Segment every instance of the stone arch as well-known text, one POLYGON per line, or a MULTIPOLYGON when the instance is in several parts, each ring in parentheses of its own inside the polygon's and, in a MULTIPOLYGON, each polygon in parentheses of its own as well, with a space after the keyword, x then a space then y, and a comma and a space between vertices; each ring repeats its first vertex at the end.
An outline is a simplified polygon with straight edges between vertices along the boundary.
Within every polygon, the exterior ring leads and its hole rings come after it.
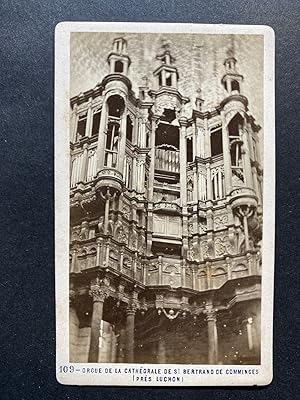
POLYGON ((120 118, 122 115, 124 111, 125 107, 125 102, 123 98, 123 97, 118 94, 112 94, 108 97, 107 101, 108 109, 108 115, 113 117, 120 118))
POLYGON ((231 87, 232 91, 236 91, 240 92, 240 85, 238 81, 237 80, 233 80, 231 83, 231 87))
POLYGON ((248 269, 246 265, 242 264, 235 265, 232 269, 231 273, 232 279, 240 278, 243 277, 248 276, 248 269))
POLYGON ((124 67, 124 65, 122 61, 118 60, 115 63, 115 72, 118 73, 123 73, 124 67))
POLYGON ((228 119, 227 126, 229 133, 230 136, 239 136, 237 133, 237 128, 238 124, 244 124, 244 117, 241 112, 241 110, 232 110, 230 114, 230 118, 228 119), (230 132, 231 129, 231 134, 230 132))

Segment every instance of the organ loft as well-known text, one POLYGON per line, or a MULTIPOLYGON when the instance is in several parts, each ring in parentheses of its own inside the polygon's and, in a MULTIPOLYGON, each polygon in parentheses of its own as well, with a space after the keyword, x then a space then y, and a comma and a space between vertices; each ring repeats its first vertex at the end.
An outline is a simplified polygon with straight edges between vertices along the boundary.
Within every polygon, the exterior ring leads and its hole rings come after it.
POLYGON ((115 39, 107 60, 109 73, 92 89, 71 98, 70 148, 70 305, 69 326, 71 362, 230 364, 260 364, 261 241, 262 237, 262 173, 260 143, 260 127, 248 109, 248 99, 243 93, 244 78, 238 71, 238 63, 232 48, 224 49, 223 76, 217 81, 224 98, 208 110, 204 109, 206 92, 200 91, 192 99, 179 91, 180 74, 169 46, 164 46, 153 58, 153 75, 142 79, 135 94, 128 76, 132 65, 127 41, 121 37, 115 39))

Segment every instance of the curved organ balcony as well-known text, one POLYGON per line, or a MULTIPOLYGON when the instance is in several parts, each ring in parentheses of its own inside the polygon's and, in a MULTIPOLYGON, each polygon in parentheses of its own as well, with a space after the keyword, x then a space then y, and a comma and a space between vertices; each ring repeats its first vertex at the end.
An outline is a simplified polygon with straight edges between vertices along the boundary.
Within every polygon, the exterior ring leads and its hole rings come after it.
POLYGON ((240 187, 232 190, 230 194, 230 201, 233 210, 245 206, 256 209, 258 204, 258 198, 255 192, 252 188, 246 187, 240 187))
POLYGON ((121 193, 123 189, 124 182, 123 181, 123 176, 120 171, 114 168, 110 167, 105 167, 97 173, 95 189, 100 191, 104 189, 112 189, 113 192, 121 193))

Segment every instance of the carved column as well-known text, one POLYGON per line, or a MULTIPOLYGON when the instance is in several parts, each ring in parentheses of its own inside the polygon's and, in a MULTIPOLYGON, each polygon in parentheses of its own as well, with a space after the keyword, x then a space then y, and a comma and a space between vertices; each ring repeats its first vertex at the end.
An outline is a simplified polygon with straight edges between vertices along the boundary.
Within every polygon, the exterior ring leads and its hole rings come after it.
POLYGON ((74 104, 71 116, 70 127, 70 132, 69 137, 70 135, 70 141, 72 142, 76 142, 76 137, 77 119, 77 111, 78 105, 76 104, 74 104))
POLYGON ((136 156, 133 157, 132 168, 132 189, 136 191, 137 191, 138 187, 137 172, 137 160, 136 156))
POLYGON ((247 335, 248 343, 248 347, 250 351, 253 350, 253 331, 252 333, 253 328, 252 323, 253 325, 253 319, 254 318, 250 317, 247 319, 246 326, 247 335))
POLYGON ((104 162, 104 155, 106 143, 106 136, 105 134, 107 122, 107 99, 105 96, 102 107, 100 123, 99 127, 97 147, 97 172, 103 168, 104 162))
POLYGON ((171 81, 172 87, 177 88, 177 75, 176 77, 177 73, 175 72, 173 72, 171 76, 171 81))
POLYGON ((208 334, 208 363, 211 364, 217 364, 218 362, 218 341, 216 320, 216 311, 213 309, 208 309, 210 310, 206 310, 206 315, 208 334))
POLYGON ((242 134, 243 146, 243 153, 245 172, 245 180, 246 186, 253 188, 253 180, 252 175, 251 164, 249 148, 248 133, 244 130, 240 133, 242 134))
POLYGON ((158 117, 153 115, 152 119, 151 124, 151 129, 150 146, 151 150, 150 151, 151 161, 149 171, 149 180, 148 197, 148 201, 153 201, 153 193, 154 179, 155 159, 155 134, 157 126, 158 121, 158 117))
POLYGON ((162 267, 162 257, 160 254, 158 257, 158 285, 162 285, 163 278, 162 267))
POLYGON ((181 267, 181 286, 184 287, 186 286, 186 267, 185 260, 183 260, 183 263, 181 267))
POLYGON ((126 362, 129 363, 133 363, 134 361, 134 326, 135 320, 136 306, 133 304, 127 308, 126 313, 126 353, 125 351, 126 358, 126 362))
POLYGON ((109 295, 106 288, 102 287, 98 284, 96 284, 91 286, 90 294, 93 299, 93 307, 91 327, 90 346, 89 351, 88 362, 94 363, 98 362, 99 356, 99 342, 100 328, 103 312, 103 306, 105 298, 109 295))
POLYGON ((212 200, 212 187, 211 172, 210 165, 208 162, 206 165, 207 184, 207 200, 212 200))
POLYGON ((97 240, 97 245, 96 260, 96 267, 99 267, 101 264, 101 249, 102 245, 101 240, 97 240))
MULTIPOLYGON (((118 153, 118 164, 117 162, 119 173, 123 174, 125 159, 126 143, 126 139, 127 119, 127 106, 125 102, 124 112, 123 110, 123 112, 120 123, 120 135, 121 135, 119 144, 118 153)), ((123 175, 123 179, 125 178, 123 175)))
POLYGON ((196 287, 196 270, 195 272, 194 268, 192 268, 192 289, 194 289, 195 291, 196 287))
POLYGON ((187 121, 186 117, 182 117, 179 121, 180 125, 180 188, 181 192, 180 194, 181 200, 181 204, 182 206, 186 206, 187 202, 187 187, 186 180, 187 182, 186 170, 187 166, 186 141, 186 133, 187 121))
POLYGON ((253 187, 258 198, 258 205, 261 205, 262 203, 261 198, 261 194, 259 189, 257 173, 256 167, 252 167, 253 186, 253 187))
POLYGON ((237 209, 239 215, 242 219, 244 231, 245 241, 245 249, 247 252, 250 248, 249 236, 248 223, 248 219, 251 215, 252 216, 254 210, 252 209, 248 206, 242 206, 237 209))
POLYGON ((208 121, 206 117, 204 120, 205 138, 204 137, 205 145, 205 157, 211 157, 211 141, 210 134, 208 126, 208 121))
POLYGON ((161 73, 162 82, 162 86, 166 86, 166 71, 163 69, 161 73))
POLYGON ((86 144, 84 144, 83 149, 82 161, 81 166, 80 177, 80 181, 85 183, 87 174, 88 160, 88 145, 86 144))
POLYGON ((121 273, 123 272, 123 268, 124 252, 124 246, 121 246, 120 253, 120 260, 119 269, 121 273))
POLYGON ((89 99, 87 115, 87 120, 86 125, 85 136, 89 137, 91 136, 93 120, 92 103, 92 98, 90 97, 89 99))
POLYGON ((198 157, 200 156, 199 149, 199 135, 198 128, 195 121, 193 125, 193 139, 194 137, 193 146, 193 150, 194 160, 198 155, 198 157))
POLYGON ((71 264, 71 268, 70 273, 71 273, 77 272, 77 249, 73 249, 72 256, 71 264))
POLYGON ((232 190, 232 178, 231 163, 230 150, 228 133, 224 111, 221 111, 222 125, 222 139, 223 153, 224 171, 225 193, 227 195, 229 195, 232 190))

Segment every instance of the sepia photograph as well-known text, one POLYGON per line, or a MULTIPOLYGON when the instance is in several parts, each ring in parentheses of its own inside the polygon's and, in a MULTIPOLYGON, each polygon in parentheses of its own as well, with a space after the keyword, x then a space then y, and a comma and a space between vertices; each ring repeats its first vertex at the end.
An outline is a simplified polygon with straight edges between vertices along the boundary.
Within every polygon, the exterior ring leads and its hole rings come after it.
POLYGON ((56 130, 56 153, 57 165, 56 230, 57 334, 65 338, 58 342, 57 352, 65 354, 59 368, 60 381, 90 384, 119 384, 121 374, 127 384, 212 384, 198 380, 200 374, 209 374, 214 384, 267 384, 272 374, 272 348, 274 173, 272 161, 274 156, 273 90, 266 91, 267 72, 272 85, 272 48, 267 59, 266 37, 271 48, 275 37, 268 27, 228 29, 233 26, 197 28, 178 24, 168 29, 167 24, 148 24, 148 28, 127 24, 103 25, 67 23, 58 30, 56 60, 59 64, 56 85, 58 94, 56 102, 57 117, 56 130), (172 373, 164 368, 157 370, 162 365, 173 365, 172 373), (224 375, 218 383, 216 374, 224 375), (270 153, 266 160, 265 145, 270 153), (131 370, 128 363, 137 366, 131 370))

